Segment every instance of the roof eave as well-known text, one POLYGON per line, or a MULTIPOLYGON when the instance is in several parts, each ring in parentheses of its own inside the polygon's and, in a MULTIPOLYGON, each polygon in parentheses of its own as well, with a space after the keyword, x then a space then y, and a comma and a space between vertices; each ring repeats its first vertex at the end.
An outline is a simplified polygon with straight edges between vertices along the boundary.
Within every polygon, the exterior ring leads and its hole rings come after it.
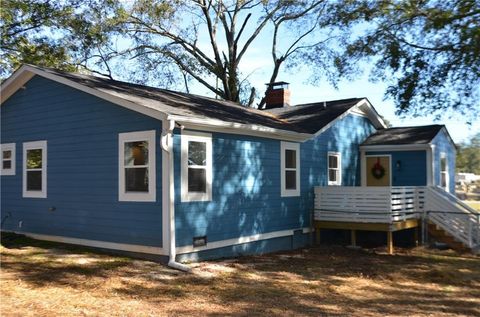
POLYGON ((383 129, 388 128, 386 124, 380 115, 367 98, 363 98, 362 100, 357 103, 354 107, 350 109, 350 111, 354 108, 359 108, 363 106, 367 106, 368 117, 372 122, 374 125, 376 129, 383 129))
POLYGON ((360 145, 360 150, 367 151, 403 151, 424 150, 428 149, 431 147, 430 143, 426 143, 424 144, 386 144, 364 145, 360 145))
POLYGON ((272 128, 265 127, 260 125, 250 124, 235 123, 212 119, 204 119, 185 117, 186 116, 169 115, 167 120, 173 120, 180 124, 186 128, 193 129, 234 134, 248 135, 273 139, 287 140, 288 141, 303 142, 313 137, 313 134, 303 133, 272 128))
POLYGON ((167 115, 166 113, 140 105, 122 98, 81 84, 61 76, 27 65, 22 65, 17 71, 1 85, 1 104, 2 104, 27 82, 36 75, 46 78, 65 85, 92 95, 126 108, 160 120, 166 119, 167 115))

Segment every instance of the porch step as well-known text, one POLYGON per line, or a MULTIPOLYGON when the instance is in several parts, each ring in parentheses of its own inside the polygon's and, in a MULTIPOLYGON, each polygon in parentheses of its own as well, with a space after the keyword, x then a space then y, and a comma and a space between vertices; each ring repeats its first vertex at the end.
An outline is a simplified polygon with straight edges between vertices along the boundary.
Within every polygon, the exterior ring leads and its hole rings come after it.
POLYGON ((447 232, 440 228, 436 225, 432 223, 428 223, 427 229, 430 236, 434 238, 436 241, 444 243, 454 250, 461 252, 471 252, 473 251, 462 243, 458 241, 452 236, 447 232))

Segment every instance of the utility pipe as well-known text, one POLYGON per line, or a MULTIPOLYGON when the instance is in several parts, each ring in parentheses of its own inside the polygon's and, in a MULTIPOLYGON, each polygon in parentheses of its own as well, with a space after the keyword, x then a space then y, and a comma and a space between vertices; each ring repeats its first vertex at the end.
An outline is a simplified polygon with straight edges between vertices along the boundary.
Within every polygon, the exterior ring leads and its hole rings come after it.
POLYGON ((163 187, 163 191, 167 191, 168 202, 163 206, 167 206, 167 210, 169 226, 168 225, 169 230, 168 234, 169 238, 169 257, 168 266, 172 267, 172 268, 186 272, 190 272, 191 268, 176 261, 176 250, 175 227, 174 200, 175 194, 174 189, 173 160, 174 162, 173 153, 173 130, 175 126, 175 120, 163 120, 163 127, 161 137, 161 147, 166 155, 162 157, 167 161, 162 170, 163 187), (169 175, 166 178, 163 174, 169 175))

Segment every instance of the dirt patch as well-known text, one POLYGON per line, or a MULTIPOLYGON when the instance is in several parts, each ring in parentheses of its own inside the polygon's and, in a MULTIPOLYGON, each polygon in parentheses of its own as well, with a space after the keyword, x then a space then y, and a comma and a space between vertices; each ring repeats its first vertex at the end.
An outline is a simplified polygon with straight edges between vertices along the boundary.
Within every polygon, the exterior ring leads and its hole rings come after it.
POLYGON ((450 251, 434 251, 425 249, 403 250, 392 256, 379 252, 346 249, 341 247, 318 247, 296 251, 218 261, 213 261, 190 264, 194 274, 188 274, 173 270, 157 263, 103 254, 58 244, 44 243, 22 238, 19 242, 7 241, 1 248, 1 316, 222 316, 226 315, 255 316, 275 315, 300 316, 480 316, 480 258, 469 255, 459 255, 450 251))

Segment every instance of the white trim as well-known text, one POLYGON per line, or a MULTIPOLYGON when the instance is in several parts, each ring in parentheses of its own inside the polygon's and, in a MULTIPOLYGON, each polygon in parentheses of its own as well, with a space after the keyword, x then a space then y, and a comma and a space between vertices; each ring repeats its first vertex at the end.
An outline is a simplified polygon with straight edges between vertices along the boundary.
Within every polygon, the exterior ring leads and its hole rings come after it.
POLYGON ((253 242, 261 240, 265 240, 275 238, 289 236, 293 236, 295 231, 302 230, 302 233, 309 233, 312 228, 300 228, 292 230, 286 230, 264 233, 230 239, 212 242, 208 242, 207 245, 199 247, 193 247, 193 245, 184 246, 176 248, 177 254, 181 254, 188 253, 197 252, 225 247, 242 244, 253 242))
POLYGON ((389 165, 390 173, 389 185, 387 186, 393 186, 392 178, 393 174, 392 163, 392 155, 388 154, 383 154, 375 155, 371 154, 367 155, 365 153, 364 158, 364 165, 362 169, 362 184, 364 183, 365 185, 363 186, 367 186, 367 168, 366 170, 367 158, 370 157, 388 157, 389 159, 390 167, 389 165))
POLYGON ((149 202, 156 202, 156 130, 150 130, 148 131, 141 131, 121 133, 118 134, 118 201, 124 201, 149 202), (148 163, 147 167, 149 176, 148 192, 145 193, 141 192, 127 192, 125 186, 125 160, 124 155, 125 143, 130 142, 135 142, 138 141, 148 141, 148 163))
POLYGON ((212 151, 212 134, 193 131, 183 130, 181 136, 181 202, 202 201, 212 201, 212 183, 213 175, 212 160, 213 156, 212 151), (191 141, 206 143, 206 163, 205 167, 206 173, 206 193, 188 192, 188 143, 191 141))
POLYGON ((313 137, 313 134, 301 133, 278 129, 252 124, 231 123, 219 120, 206 118, 202 119, 196 118, 191 118, 180 116, 169 115, 168 119, 174 120, 186 128, 200 130, 207 130, 213 132, 217 132, 233 134, 247 135, 272 139, 304 142, 313 137))
POLYGON ((430 144, 400 144, 398 145, 362 145, 361 144, 360 149, 366 151, 411 151, 426 150, 430 148, 430 144))
POLYGON ((1 144, 0 147, 0 175, 3 176, 12 176, 16 174, 16 144, 14 143, 7 143, 5 144, 1 144), (8 169, 4 169, 3 166, 3 160, 4 162, 3 153, 5 151, 11 151, 11 155, 10 159, 6 159, 10 161, 11 161, 11 167, 8 169))
POLYGON ((354 107, 350 109, 350 114, 366 118, 369 118, 368 114, 363 110, 358 107, 354 107))
POLYGON ((0 91, 1 91, 0 96, 0 105, 2 104, 17 91, 36 74, 27 70, 26 67, 28 66, 22 66, 16 71, 7 79, 1 84, 0 91))
POLYGON ((284 142, 282 140, 281 145, 280 161, 281 185, 281 197, 287 197, 300 196, 300 175, 301 171, 300 150, 300 144, 296 143, 284 142), (296 165, 295 169, 289 169, 291 170, 295 170, 296 174, 296 189, 286 189, 286 171, 285 162, 286 164, 285 155, 285 150, 291 150, 295 151, 296 157, 296 165))
POLYGON ((23 142, 23 168, 22 189, 22 197, 27 198, 47 198, 47 169, 48 163, 47 144, 47 140, 41 141, 23 142), (33 150, 36 149, 42 149, 42 165, 41 169, 36 169, 41 171, 42 179, 42 190, 40 191, 27 190, 27 150, 33 150))
POLYGON ((57 82, 87 93, 108 101, 123 107, 143 114, 161 120, 166 118, 166 114, 156 109, 146 107, 125 99, 120 96, 115 96, 109 93, 83 85, 55 74, 30 65, 23 65, 10 77, 1 85, 1 97, 0 102, 2 104, 27 82, 35 75, 43 77, 57 82))
POLYGON ((314 134, 313 136, 316 137, 323 133, 331 127, 338 121, 344 118, 350 114, 356 114, 360 111, 364 112, 366 115, 372 122, 377 129, 382 129, 388 127, 386 125, 373 107, 368 100, 369 99, 364 98, 358 102, 358 103, 330 122, 325 126, 314 134), (366 109, 360 109, 361 107, 366 109))
POLYGON ((342 184, 342 160, 341 153, 339 152, 333 152, 329 151, 327 154, 327 177, 328 185, 332 185, 341 186, 342 184), (332 156, 337 157, 337 164, 338 164, 336 169, 334 169, 338 171, 337 176, 337 181, 330 181, 329 176, 330 167, 329 166, 329 157, 332 156))
POLYGON ((450 192, 450 188, 449 183, 450 177, 448 157, 446 152, 440 152, 439 170, 440 174, 440 181, 439 186, 443 189, 448 192, 450 192), (445 159, 445 187, 442 186, 442 173, 443 173, 441 161, 443 160, 441 159, 445 159))
MULTIPOLYGON (((170 192, 169 194, 170 184, 169 170, 170 164, 169 153, 161 144, 162 154, 162 246, 164 250, 168 251, 170 241, 169 226, 169 202, 170 192)), ((167 136, 169 134, 166 126, 166 122, 162 122, 162 135, 160 140, 160 144, 165 138, 165 147, 168 147, 169 140, 167 136)))
POLYGON ((388 128, 382 117, 379 114, 367 98, 365 98, 357 104, 354 108, 351 108, 351 110, 357 108, 366 114, 367 116, 372 122, 377 129, 383 129, 388 128))
POLYGON ((11 232, 24 235, 30 238, 47 241, 78 245, 99 248, 132 252, 141 253, 160 255, 165 255, 163 248, 148 246, 129 244, 110 242, 77 238, 66 237, 62 236, 48 235, 17 231, 11 231, 1 230, 4 232, 11 232))

